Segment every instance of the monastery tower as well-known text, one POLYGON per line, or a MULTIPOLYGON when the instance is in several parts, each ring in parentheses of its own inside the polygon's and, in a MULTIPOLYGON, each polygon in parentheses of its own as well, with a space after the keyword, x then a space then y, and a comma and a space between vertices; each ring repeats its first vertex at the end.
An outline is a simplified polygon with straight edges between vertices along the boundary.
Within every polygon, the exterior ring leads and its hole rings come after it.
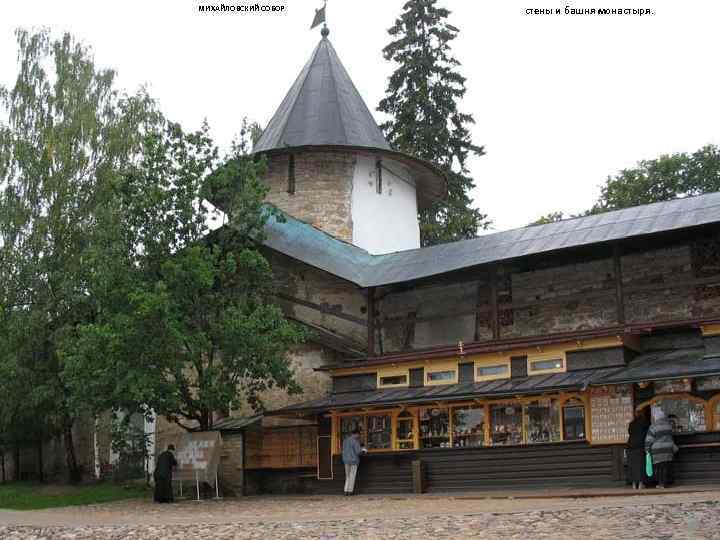
POLYGON ((431 164, 393 150, 387 142, 328 39, 328 30, 324 27, 321 40, 273 116, 253 150, 254 154, 265 154, 268 159, 268 170, 265 180, 270 188, 267 200, 293 217, 313 225, 334 237, 353 244, 375 254, 418 248, 420 240, 417 212, 445 195, 446 187, 442 174, 431 164))

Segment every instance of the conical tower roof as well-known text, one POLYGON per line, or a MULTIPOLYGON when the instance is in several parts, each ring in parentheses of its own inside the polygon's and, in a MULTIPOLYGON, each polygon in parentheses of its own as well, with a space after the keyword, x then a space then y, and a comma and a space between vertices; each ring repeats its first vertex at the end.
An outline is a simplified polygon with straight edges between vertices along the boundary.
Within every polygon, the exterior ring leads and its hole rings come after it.
POLYGON ((290 147, 313 146, 348 146, 390 150, 389 146, 327 37, 323 37, 287 94, 253 149, 255 153, 290 147))
POLYGON ((385 155, 406 165, 410 170, 416 184, 419 208, 424 208, 445 197, 447 190, 444 174, 432 164, 411 156, 393 150, 387 142, 329 40, 325 31, 321 40, 253 148, 253 153, 280 153, 295 150, 354 150, 359 152, 385 155))

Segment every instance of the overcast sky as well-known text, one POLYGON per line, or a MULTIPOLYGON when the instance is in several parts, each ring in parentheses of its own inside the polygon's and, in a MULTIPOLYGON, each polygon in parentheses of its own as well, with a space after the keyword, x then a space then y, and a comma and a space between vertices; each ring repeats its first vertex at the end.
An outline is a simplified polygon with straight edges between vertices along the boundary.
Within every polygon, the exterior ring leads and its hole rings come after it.
MULTIPOLYGON (((708 143, 720 144, 719 0, 597 0, 565 2, 550 0, 439 0, 452 11, 450 22, 462 30, 453 47, 469 90, 460 108, 475 116, 474 143, 485 146, 487 154, 469 163, 478 188, 472 193, 476 205, 493 218, 495 231, 521 226, 550 211, 578 212, 592 205, 606 176, 638 161, 677 151, 693 151, 708 143), (526 16, 526 8, 561 8, 565 6, 653 8, 655 16, 526 16)), ((117 69, 119 86, 130 91, 145 83, 167 116, 195 129, 206 117, 220 146, 227 147, 245 115, 265 126, 319 40, 319 29, 308 30, 319 0, 287 0, 287 15, 199 15, 196 0, 126 0, 113 2, 98 0, 4 1, 0 21, 0 82, 10 85, 16 73, 14 28, 48 26, 57 32, 70 31, 94 48, 97 64, 117 69)), ((328 17, 332 43, 370 109, 375 111, 393 67, 380 56, 389 39, 387 32, 406 0, 328 0, 328 17)))

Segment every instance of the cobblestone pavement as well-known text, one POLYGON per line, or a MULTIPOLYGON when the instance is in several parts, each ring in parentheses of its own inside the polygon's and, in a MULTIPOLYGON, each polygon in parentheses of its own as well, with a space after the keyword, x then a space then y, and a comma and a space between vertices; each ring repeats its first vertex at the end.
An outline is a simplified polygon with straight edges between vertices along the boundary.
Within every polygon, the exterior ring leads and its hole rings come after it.
POLYGON ((470 497, 359 497, 351 499, 339 497, 261 497, 211 503, 182 503, 170 506, 159 506, 146 502, 132 502, 75 509, 60 509, 38 512, 0 512, 0 538, 4 540, 25 539, 77 540, 82 539, 227 539, 378 539, 387 540, 425 538, 550 539, 720 539, 720 492, 658 496, 538 500, 489 499, 470 497))

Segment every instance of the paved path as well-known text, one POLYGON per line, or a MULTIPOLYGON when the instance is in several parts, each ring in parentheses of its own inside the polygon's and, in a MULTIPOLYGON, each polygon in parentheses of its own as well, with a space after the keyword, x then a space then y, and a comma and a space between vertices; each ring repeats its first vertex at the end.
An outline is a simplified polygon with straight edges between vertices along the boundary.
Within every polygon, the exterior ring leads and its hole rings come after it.
POLYGON ((149 539, 298 539, 303 538, 325 540, 346 538, 387 540, 423 538, 612 539, 630 538, 665 539, 720 539, 720 491, 693 493, 679 493, 669 490, 639 497, 623 497, 498 499, 475 495, 455 496, 359 496, 351 498, 339 497, 251 497, 226 501, 184 502, 173 505, 157 505, 144 501, 131 501, 80 508, 24 512, 0 511, 0 538, 4 539, 149 539))

